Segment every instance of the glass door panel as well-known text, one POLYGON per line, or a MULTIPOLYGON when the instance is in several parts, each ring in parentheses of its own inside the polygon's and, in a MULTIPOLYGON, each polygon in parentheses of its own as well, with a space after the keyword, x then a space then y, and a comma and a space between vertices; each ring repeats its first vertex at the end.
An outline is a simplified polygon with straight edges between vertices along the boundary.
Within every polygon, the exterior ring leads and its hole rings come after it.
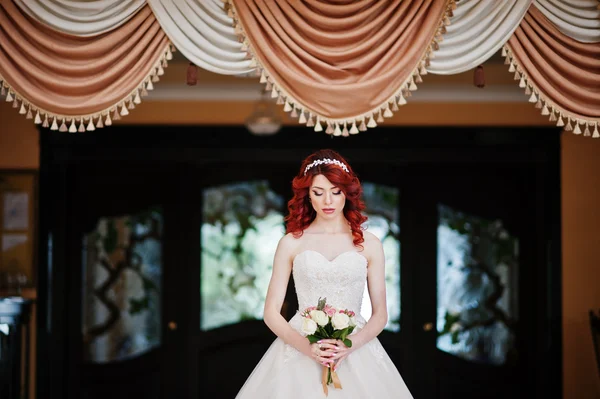
POLYGON ((506 229, 500 219, 490 220, 461 212, 451 207, 438 204, 437 253, 437 349, 472 362, 499 365, 516 361, 515 340, 515 326, 518 319, 518 294, 519 240, 506 229))
POLYGON ((83 276, 83 315, 82 319, 83 353, 84 361, 90 363, 103 363, 118 362, 142 355, 161 345, 162 218, 162 213, 158 208, 144 212, 118 217, 106 217, 100 218, 95 228, 84 236, 83 276))

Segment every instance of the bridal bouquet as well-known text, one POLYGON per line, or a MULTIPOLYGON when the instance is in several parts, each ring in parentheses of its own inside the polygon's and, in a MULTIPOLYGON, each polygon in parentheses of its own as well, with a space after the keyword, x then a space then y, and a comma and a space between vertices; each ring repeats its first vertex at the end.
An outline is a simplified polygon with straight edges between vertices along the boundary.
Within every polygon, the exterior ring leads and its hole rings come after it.
MULTIPOLYGON (((317 306, 309 307, 301 313, 302 319, 302 331, 306 334, 308 339, 311 344, 315 343, 322 339, 339 339, 348 347, 352 347, 352 341, 346 337, 352 333, 356 325, 354 317, 355 312, 345 309, 337 309, 326 303, 326 299, 319 298, 317 306)), ((335 389, 341 389, 342 387, 337 374, 329 367, 323 367, 322 380, 323 390, 327 396, 328 390, 327 386, 333 382, 335 389)))

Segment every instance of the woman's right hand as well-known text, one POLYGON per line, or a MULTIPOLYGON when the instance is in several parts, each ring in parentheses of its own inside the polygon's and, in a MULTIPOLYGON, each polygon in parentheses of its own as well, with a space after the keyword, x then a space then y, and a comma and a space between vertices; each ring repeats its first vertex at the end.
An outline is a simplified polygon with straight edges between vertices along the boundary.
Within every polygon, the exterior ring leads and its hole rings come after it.
POLYGON ((335 361, 333 357, 337 351, 336 340, 330 339, 325 339, 315 343, 311 344, 311 355, 315 361, 324 366, 329 367, 334 364, 335 361))

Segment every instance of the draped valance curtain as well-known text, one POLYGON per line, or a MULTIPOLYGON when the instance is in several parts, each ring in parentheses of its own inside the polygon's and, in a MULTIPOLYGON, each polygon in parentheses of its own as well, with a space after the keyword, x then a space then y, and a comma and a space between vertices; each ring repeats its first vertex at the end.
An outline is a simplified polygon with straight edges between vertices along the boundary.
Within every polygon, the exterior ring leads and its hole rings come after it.
POLYGON ((23 115, 49 128, 73 132, 91 130, 108 125, 134 108, 160 78, 175 48, 197 66, 216 73, 231 75, 255 75, 284 109, 315 130, 345 136, 376 126, 404 105, 427 74, 456 74, 475 68, 501 49, 506 59, 507 68, 535 106, 554 123, 574 133, 599 137, 600 107, 600 2, 596 0, 364 0, 353 1, 311 0, 0 0, 0 94, 23 115))

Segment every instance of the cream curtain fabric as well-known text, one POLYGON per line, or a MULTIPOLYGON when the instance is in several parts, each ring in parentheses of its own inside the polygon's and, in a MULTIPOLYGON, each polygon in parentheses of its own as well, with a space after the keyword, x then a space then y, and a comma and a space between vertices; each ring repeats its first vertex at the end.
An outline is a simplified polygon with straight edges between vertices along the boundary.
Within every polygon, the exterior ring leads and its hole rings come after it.
POLYGON ((0 92, 22 114, 51 129, 68 130, 72 132, 90 130, 110 124, 112 120, 126 114, 138 104, 146 91, 152 89, 154 83, 163 72, 166 62, 171 56, 169 41, 150 9, 147 5, 120 27, 102 35, 86 38, 57 32, 29 18, 11 1, 0 1, 0 92))
POLYGON ((62 0, 13 0, 24 12, 41 22, 59 31, 78 36, 93 36, 107 32, 120 26, 128 20, 146 4, 145 0, 100 0, 84 1, 62 0))
POLYGON ((261 80, 290 114, 319 131, 326 127, 326 132, 336 135, 350 135, 376 125, 405 102, 411 91, 416 89, 431 53, 436 47, 455 3, 450 0, 415 0, 411 1, 393 0, 388 1, 370 0, 335 2, 320 0, 301 2, 279 2, 264 0, 234 0, 229 2, 236 22, 236 28, 261 71, 261 80))
POLYGON ((432 73, 444 75, 461 73, 474 68, 483 63, 500 49, 508 40, 520 23, 533 1, 534 0, 467 0, 458 2, 447 31, 427 70, 432 73))
POLYGON ((234 32, 233 22, 224 9, 224 3, 220 0, 148 0, 159 22, 169 38, 179 51, 190 61, 202 68, 217 73, 231 75, 245 74, 252 71, 251 62, 234 32))
POLYGON ((559 31, 537 7, 532 6, 519 27, 509 41, 506 50, 510 71, 514 72, 520 86, 525 89, 531 103, 535 103, 537 108, 559 126, 564 126, 565 130, 588 136, 600 137, 597 126, 600 121, 600 43, 581 43, 559 31))
POLYGON ((585 43, 595 43, 600 42, 600 9, 598 0, 535 0, 535 5, 544 15, 551 22, 564 34, 578 41, 585 43))

